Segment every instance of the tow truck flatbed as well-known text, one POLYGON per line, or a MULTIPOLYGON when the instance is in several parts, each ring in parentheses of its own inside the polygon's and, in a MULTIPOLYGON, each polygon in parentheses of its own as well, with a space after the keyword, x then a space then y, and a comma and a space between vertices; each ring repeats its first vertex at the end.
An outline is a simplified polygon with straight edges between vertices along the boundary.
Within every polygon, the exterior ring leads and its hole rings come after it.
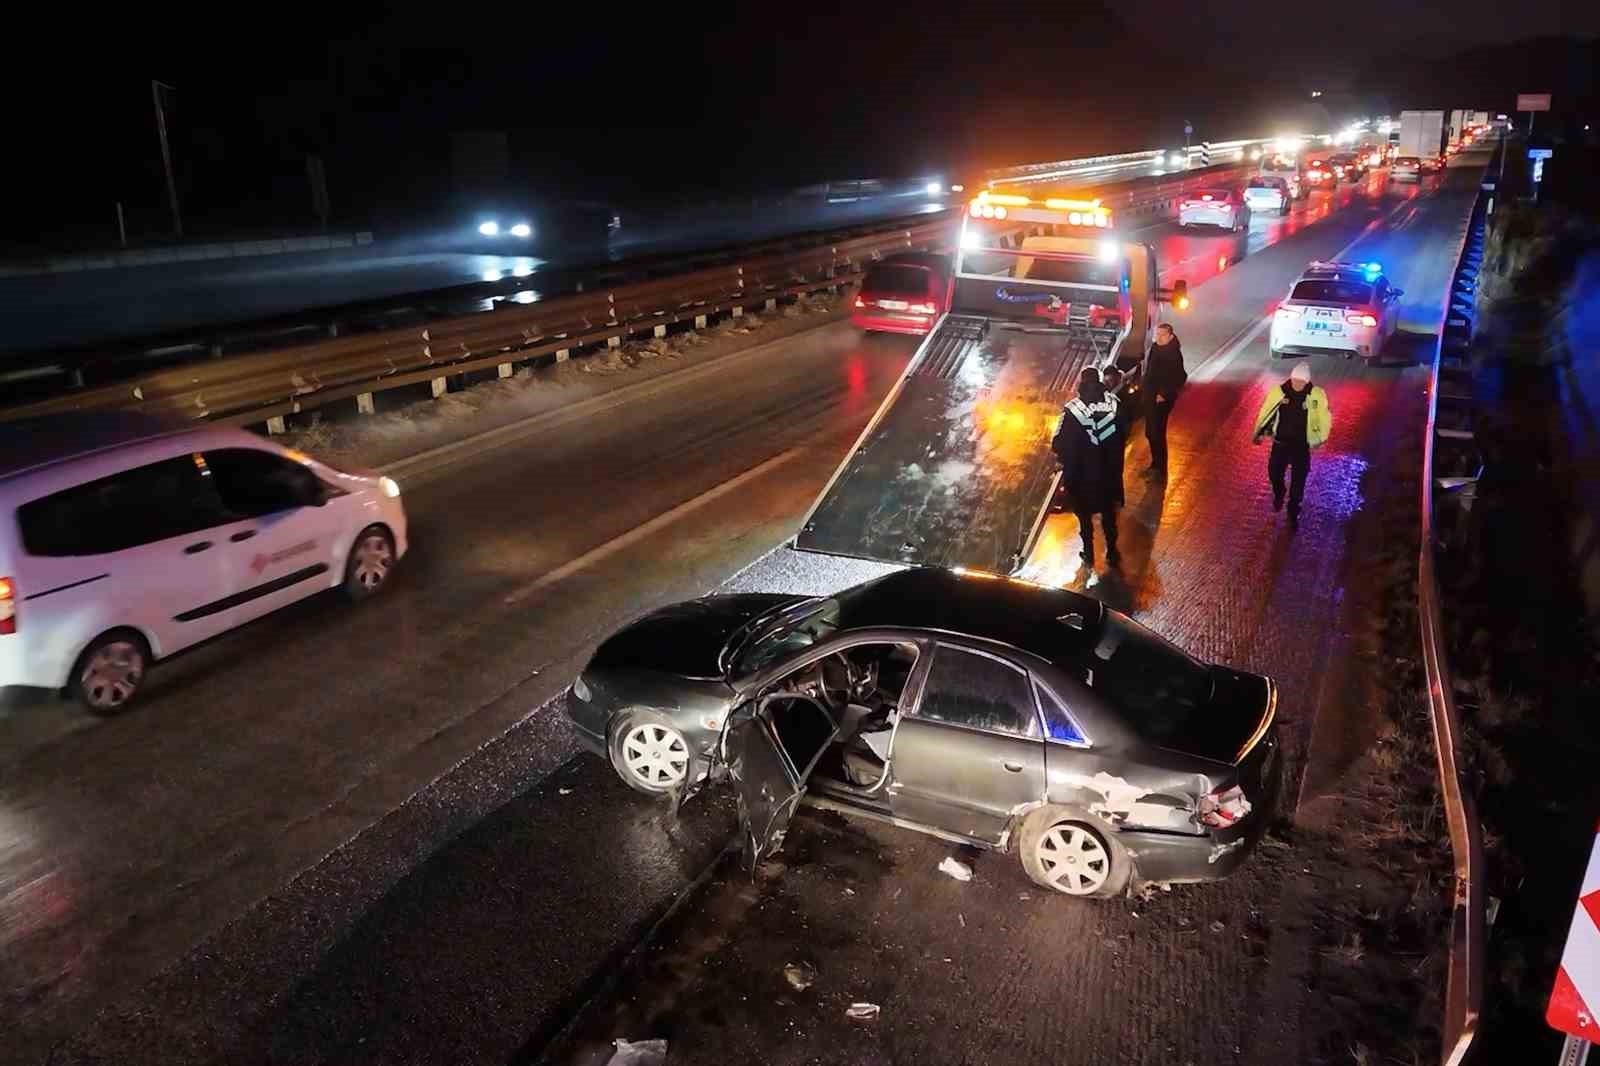
POLYGON ((1063 405, 1072 396, 1081 368, 1106 361, 1119 330, 1078 325, 1040 328, 1003 319, 951 315, 930 335, 856 447, 831 482, 794 542, 799 549, 887 562, 1010 573, 1026 558, 1054 491, 1058 470, 1050 445, 1063 405))

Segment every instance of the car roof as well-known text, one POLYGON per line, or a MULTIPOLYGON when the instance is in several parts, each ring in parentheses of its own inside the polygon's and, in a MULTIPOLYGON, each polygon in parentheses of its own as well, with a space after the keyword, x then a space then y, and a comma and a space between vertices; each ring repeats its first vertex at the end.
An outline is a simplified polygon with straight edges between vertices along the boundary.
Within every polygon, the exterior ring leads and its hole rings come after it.
POLYGON ((135 412, 108 411, 104 412, 73 412, 0 422, 0 480, 43 467, 140 442, 200 429, 192 422, 135 412))
POLYGON ((950 266, 950 256, 945 253, 918 251, 909 251, 894 254, 885 258, 882 262, 886 264, 902 264, 922 266, 931 269, 937 269, 948 270, 950 266))
POLYGON ((1106 609, 1099 601, 1081 594, 992 575, 919 567, 884 576, 841 596, 840 628, 905 628, 946 631, 1008 644, 1059 665, 1082 653, 1095 640, 1106 609), (1075 628, 1062 619, 1075 614, 1082 619, 1075 628))

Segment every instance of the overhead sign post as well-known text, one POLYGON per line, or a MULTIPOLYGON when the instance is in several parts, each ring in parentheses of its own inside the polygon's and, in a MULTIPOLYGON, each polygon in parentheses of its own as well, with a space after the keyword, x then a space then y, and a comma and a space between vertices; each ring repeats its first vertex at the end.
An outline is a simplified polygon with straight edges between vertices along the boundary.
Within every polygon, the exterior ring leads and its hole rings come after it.
POLYGON ((1600 1019, 1594 1011, 1600 1008, 1600 836, 1597 836, 1583 877, 1567 939, 1546 1012, 1547 1024, 1568 1036, 1560 1061, 1563 1066, 1584 1066, 1592 1040, 1600 1035, 1600 1019))

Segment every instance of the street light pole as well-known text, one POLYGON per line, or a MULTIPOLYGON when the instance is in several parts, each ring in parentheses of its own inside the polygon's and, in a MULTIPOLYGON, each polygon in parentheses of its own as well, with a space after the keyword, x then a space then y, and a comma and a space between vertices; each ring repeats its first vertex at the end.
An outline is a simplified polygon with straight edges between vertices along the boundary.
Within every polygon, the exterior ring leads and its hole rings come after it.
POLYGON ((174 176, 164 111, 161 98, 161 89, 175 91, 172 86, 152 79, 152 91, 165 174, 169 203, 173 219, 175 235, 181 238, 183 234, 181 214, 174 176))

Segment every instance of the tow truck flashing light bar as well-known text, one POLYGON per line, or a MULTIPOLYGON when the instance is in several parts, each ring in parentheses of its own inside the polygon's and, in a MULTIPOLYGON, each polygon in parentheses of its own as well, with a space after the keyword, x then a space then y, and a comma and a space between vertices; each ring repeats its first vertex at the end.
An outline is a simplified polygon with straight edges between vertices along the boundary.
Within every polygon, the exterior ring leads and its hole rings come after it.
MULTIPOLYGON (((1021 195, 989 192, 985 189, 969 204, 969 215, 974 218, 1005 220, 1016 209, 1062 213, 1065 217, 1048 219, 1048 221, 1063 222, 1075 226, 1109 228, 1112 223, 1112 212, 1101 205, 1099 200, 1083 200, 1050 198, 1040 201, 1021 195)), ((1029 221, 1045 221, 1036 217, 1029 221)))

